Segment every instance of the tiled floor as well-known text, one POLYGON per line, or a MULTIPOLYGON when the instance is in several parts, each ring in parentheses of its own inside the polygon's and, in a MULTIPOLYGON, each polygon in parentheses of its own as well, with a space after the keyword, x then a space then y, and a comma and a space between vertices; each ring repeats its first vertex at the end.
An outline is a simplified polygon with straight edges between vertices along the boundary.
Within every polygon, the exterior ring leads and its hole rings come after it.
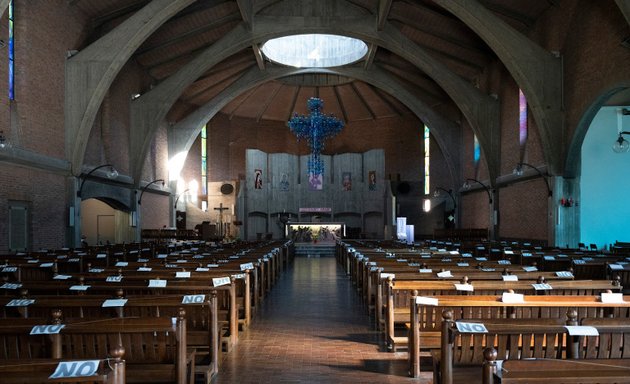
POLYGON ((286 271, 265 300, 250 329, 243 333, 236 348, 225 356, 218 375, 213 379, 214 384, 234 383, 430 383, 432 376, 426 372, 420 380, 407 377, 407 352, 388 353, 379 344, 379 335, 375 330, 351 283, 332 257, 312 258, 303 257, 295 259, 294 265, 286 271))

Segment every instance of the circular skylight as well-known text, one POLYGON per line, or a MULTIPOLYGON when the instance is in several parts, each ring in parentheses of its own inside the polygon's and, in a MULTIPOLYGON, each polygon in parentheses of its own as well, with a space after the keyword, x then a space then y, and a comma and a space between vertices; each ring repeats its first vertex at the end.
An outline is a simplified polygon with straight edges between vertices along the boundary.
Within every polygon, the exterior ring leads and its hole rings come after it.
POLYGON ((292 35, 269 40, 261 47, 262 53, 272 61, 282 64, 299 68, 304 67, 334 67, 352 63, 360 59, 366 55, 368 48, 366 44, 360 40, 344 36, 321 34, 305 34, 301 35, 292 35))

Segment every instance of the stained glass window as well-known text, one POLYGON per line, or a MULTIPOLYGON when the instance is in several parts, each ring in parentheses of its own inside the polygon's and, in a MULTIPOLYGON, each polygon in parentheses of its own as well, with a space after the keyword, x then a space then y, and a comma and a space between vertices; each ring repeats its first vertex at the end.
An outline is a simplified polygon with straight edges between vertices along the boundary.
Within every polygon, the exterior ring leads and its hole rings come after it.
POLYGON ((528 110, 527 101, 523 92, 519 88, 519 142, 522 149, 525 145, 527 140, 528 134, 528 123, 527 114, 528 110))
POLYGON ((201 195, 207 195, 207 136, 207 132, 206 125, 204 125, 201 130, 201 195))
POLYGON ((8 48, 8 58, 9 56, 8 71, 9 80, 8 89, 8 95, 10 100, 14 100, 15 96, 14 89, 14 19, 13 4, 13 0, 10 0, 8 6, 9 37, 8 48))
POLYGON ((480 153, 481 153, 479 140, 478 139, 476 135, 474 135, 473 138, 473 157, 475 166, 477 166, 479 162, 480 158, 480 153))
POLYGON ((424 194, 426 195, 430 194, 430 131, 429 127, 425 125, 424 128, 424 136, 423 134, 424 142, 424 194))

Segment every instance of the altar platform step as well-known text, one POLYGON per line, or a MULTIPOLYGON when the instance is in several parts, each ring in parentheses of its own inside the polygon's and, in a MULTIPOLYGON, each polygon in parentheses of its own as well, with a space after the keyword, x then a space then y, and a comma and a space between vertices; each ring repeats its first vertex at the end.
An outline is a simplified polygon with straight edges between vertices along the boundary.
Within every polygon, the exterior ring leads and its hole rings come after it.
POLYGON ((332 243, 295 243, 295 257, 335 257, 335 242, 332 243))

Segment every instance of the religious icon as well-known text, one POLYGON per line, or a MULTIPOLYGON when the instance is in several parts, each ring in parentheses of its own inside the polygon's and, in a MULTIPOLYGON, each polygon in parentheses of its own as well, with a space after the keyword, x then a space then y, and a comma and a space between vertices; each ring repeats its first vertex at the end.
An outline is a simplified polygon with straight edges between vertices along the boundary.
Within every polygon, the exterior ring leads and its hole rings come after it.
POLYGON ((351 173, 349 172, 344 172, 342 175, 342 187, 343 191, 351 191, 352 189, 352 184, 351 173))
POLYGON ((258 169, 256 169, 255 172, 255 177, 254 188, 257 189, 262 189, 262 170, 258 169))
POLYGON ((279 189, 282 191, 288 191, 289 189, 289 185, 288 176, 286 173, 282 173, 281 178, 281 180, 279 184, 279 189))
POLYGON ((323 181, 322 174, 316 174, 310 173, 309 176, 309 189, 312 190, 322 190, 323 188, 323 181))
POLYGON ((368 176, 368 188, 370 191, 374 191, 377 189, 376 186, 376 172, 374 171, 369 171, 368 176))

